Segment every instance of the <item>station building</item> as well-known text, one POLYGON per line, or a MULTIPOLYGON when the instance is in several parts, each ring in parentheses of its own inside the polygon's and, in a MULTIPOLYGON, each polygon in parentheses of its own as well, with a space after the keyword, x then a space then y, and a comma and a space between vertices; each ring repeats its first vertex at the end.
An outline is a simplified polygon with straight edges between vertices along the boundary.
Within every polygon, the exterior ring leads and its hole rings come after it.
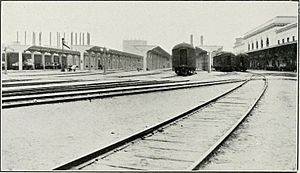
POLYGON ((126 52, 139 55, 143 57, 143 69, 146 70, 151 70, 167 68, 171 68, 171 56, 169 53, 159 46, 153 45, 148 45, 146 40, 123 40, 123 51, 126 52))
POLYGON ((284 70, 296 70, 297 66, 296 64, 297 56, 297 39, 298 35, 297 22, 297 16, 278 16, 251 30, 244 34, 244 36, 236 39, 233 47, 234 53, 247 53, 250 58, 250 68, 257 69, 284 70))
POLYGON ((76 65, 80 70, 92 69, 96 70, 101 69, 105 66, 106 69, 127 70, 143 69, 143 57, 139 55, 134 54, 107 48, 90 44, 90 33, 71 33, 70 37, 66 37, 65 33, 61 34, 57 32, 56 38, 52 40, 52 37, 50 32, 48 44, 43 44, 42 39, 42 34, 40 31, 38 42, 36 42, 36 35, 33 31, 32 38, 32 44, 27 44, 25 31, 24 37, 24 43, 20 43, 17 33, 17 41, 11 44, 2 47, 2 69, 5 65, 5 54, 7 61, 7 69, 21 70, 38 69, 57 69, 66 68, 72 65, 76 65), (68 38, 63 43, 68 46, 63 46, 62 38, 68 38), (51 44, 53 40, 56 40, 56 44, 51 44))

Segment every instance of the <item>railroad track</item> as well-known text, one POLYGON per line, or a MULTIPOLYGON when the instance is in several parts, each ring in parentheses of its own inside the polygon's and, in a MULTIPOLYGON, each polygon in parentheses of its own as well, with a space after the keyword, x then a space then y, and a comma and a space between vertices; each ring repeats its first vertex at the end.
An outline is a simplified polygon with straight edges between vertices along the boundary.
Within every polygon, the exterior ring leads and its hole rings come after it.
POLYGON ((93 152, 62 165, 53 169, 56 170, 142 170, 195 170, 200 169, 204 165, 208 158, 212 155, 243 121, 250 113, 266 90, 268 84, 266 78, 256 76, 244 82, 224 93, 212 99, 201 104, 194 108, 134 134, 93 152))
POLYGON ((29 79, 31 80, 21 80, 17 82, 16 81, 10 82, 6 82, 2 84, 2 87, 5 88, 11 87, 28 86, 44 85, 46 84, 55 84, 68 83, 75 82, 79 82, 82 80, 67 80, 51 81, 33 81, 33 79, 29 79), (32 82, 27 82, 27 81, 31 81, 32 82))
MULTIPOLYGON (((149 83, 145 81, 138 84, 136 83, 127 84, 121 87, 120 88, 121 84, 114 84, 114 87, 110 87, 106 86, 102 88, 98 86, 90 88, 89 87, 80 89, 79 88, 71 89, 69 91, 61 90, 63 89, 47 90, 44 94, 41 88, 41 93, 35 89, 32 91, 28 91, 26 95, 17 95, 12 92, 9 97, 7 93, 2 93, 6 95, 5 97, 3 94, 2 101, 2 109, 17 107, 44 104, 75 101, 78 100, 89 100, 97 98, 102 98, 127 95, 138 94, 171 90, 204 86, 224 84, 231 83, 241 82, 245 80, 233 79, 231 80, 223 80, 203 82, 196 81, 192 82, 188 82, 186 81, 182 82, 170 81, 166 83, 159 83, 162 81, 153 81, 149 83)), ((25 91, 21 91, 20 94, 25 94, 25 91)))
MULTIPOLYGON (((136 86, 156 84, 171 83, 175 83, 176 81, 175 82, 166 80, 164 81, 150 81, 130 80, 125 80, 127 81, 106 82, 100 82, 84 84, 63 85, 59 86, 49 86, 34 88, 11 89, 2 91, 2 97, 19 96, 26 95, 30 95, 43 94, 56 92, 55 93, 61 92, 74 91, 80 91, 97 89, 112 88, 128 86, 136 86)), ((48 83, 46 84, 50 84, 52 83, 48 83)))

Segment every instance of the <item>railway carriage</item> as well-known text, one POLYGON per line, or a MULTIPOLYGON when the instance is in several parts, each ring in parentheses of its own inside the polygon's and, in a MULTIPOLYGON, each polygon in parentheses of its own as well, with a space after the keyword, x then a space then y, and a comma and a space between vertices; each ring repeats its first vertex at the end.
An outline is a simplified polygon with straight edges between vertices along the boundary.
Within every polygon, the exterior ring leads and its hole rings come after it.
POLYGON ((249 57, 247 54, 242 53, 240 54, 239 54, 235 57, 236 61, 235 70, 238 71, 245 71, 249 68, 250 64, 249 57))
POLYGON ((236 57, 233 53, 229 52, 220 52, 214 57, 213 58, 213 67, 214 67, 216 71, 228 71, 226 72, 233 71, 246 71, 249 66, 249 56, 246 54, 238 54, 236 57))
POLYGON ((177 45, 172 49, 172 65, 173 69, 177 75, 187 76, 195 73, 196 65, 196 57, 195 48, 191 45, 186 43, 182 43, 177 45))
POLYGON ((213 67, 214 67, 216 71, 233 71, 235 68, 235 55, 233 53, 227 52, 222 52, 218 53, 214 58, 213 56, 213 67))

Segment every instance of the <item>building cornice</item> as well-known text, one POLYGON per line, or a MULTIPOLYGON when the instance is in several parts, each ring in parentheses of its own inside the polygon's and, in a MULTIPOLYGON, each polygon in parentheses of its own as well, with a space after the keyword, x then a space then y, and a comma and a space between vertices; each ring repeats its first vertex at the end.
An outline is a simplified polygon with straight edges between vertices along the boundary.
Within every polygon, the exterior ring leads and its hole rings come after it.
POLYGON ((297 27, 297 23, 291 23, 293 24, 289 24, 284 27, 281 28, 275 31, 276 33, 280 33, 295 27, 297 27))
POLYGON ((247 39, 253 36, 263 32, 267 30, 271 29, 275 27, 281 27, 286 25, 289 23, 285 22, 287 23, 272 23, 262 28, 256 30, 247 34, 243 37, 243 39, 247 39))
POLYGON ((287 45, 293 44, 298 42, 296 41, 291 41, 293 42, 289 42, 282 44, 281 44, 277 45, 279 44, 271 46, 262 48, 263 49, 257 49, 249 51, 244 52, 246 53, 250 53, 259 51, 273 48, 282 46, 287 45))

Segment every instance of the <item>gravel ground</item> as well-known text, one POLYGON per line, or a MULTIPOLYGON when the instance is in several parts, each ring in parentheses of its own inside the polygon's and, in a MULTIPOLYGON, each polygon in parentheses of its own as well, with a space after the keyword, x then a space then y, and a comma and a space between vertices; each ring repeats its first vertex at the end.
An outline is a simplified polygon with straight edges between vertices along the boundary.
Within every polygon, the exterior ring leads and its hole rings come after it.
POLYGON ((239 129, 235 133, 219 150, 215 156, 211 158, 204 168, 206 170, 276 170, 296 170, 296 131, 297 127, 296 114, 296 81, 290 80, 284 80, 281 78, 277 78, 271 77, 269 81, 269 86, 264 96, 257 106, 253 113, 249 116, 239 129))
POLYGON ((81 101, 68 103, 33 106, 2 110, 2 170, 48 170, 73 159, 86 154, 126 136, 143 129, 184 111, 237 85, 237 83, 233 84, 177 90, 165 92, 160 92, 122 97, 118 97, 88 101, 81 101))
MULTIPOLYGON (((134 132, 143 129, 184 111, 238 84, 225 84, 227 85, 187 89, 164 92, 150 93, 146 94, 95 100, 56 104, 33 106, 2 110, 1 122, 2 140, 2 170, 48 170, 107 145, 134 132)), ((135 80, 199 80, 204 81, 222 79, 243 78, 250 74, 231 72, 232 73, 214 72, 210 73, 204 72, 199 72, 195 75, 186 77, 174 76, 174 72, 170 71, 165 71, 160 74, 145 76, 139 76, 127 78, 122 78, 122 80, 134 79, 135 80)), ((282 123, 280 127, 286 130, 282 134, 290 134, 283 138, 289 140, 286 150, 282 150, 287 156, 282 159, 292 159, 291 163, 283 169, 293 169, 295 156, 289 153, 295 150, 295 117, 291 117, 271 120, 278 123, 265 129, 270 133, 274 131, 273 128, 282 123)), ((295 106, 295 100, 291 99, 292 95, 296 93, 293 87, 289 90, 283 92, 284 87, 290 87, 290 85, 283 85, 274 81, 272 90, 270 89, 269 99, 265 103, 272 107, 270 100, 274 99, 279 102, 282 98, 277 94, 285 95, 285 99, 289 100, 291 108, 288 110, 292 112, 295 106)), ((64 79, 100 80, 115 81, 119 80, 118 75, 139 74, 142 72, 123 72, 121 73, 104 75, 79 76, 59 78, 64 79)), ((2 79, 13 79, 58 80, 58 77, 47 77, 47 75, 31 77, 15 73, 2 79)), ((276 107, 279 112, 285 110, 286 102, 276 107)), ((264 113, 265 121, 272 117, 272 112, 264 113)), ((278 157, 274 150, 273 154, 265 154, 266 158, 278 157)), ((254 127, 249 129, 249 142, 254 128, 254 127)), ((246 157, 250 152, 238 156, 240 157, 246 157)), ((205 169, 220 169, 217 167, 208 167, 205 169)), ((297 81, 283 80, 290 83, 297 81)), ((279 145, 281 143, 275 140, 274 142, 279 145)), ((224 166, 222 169, 233 168, 224 166)), ((283 165, 274 168, 281 169, 283 165)), ((257 133, 263 131, 258 128, 257 133)), ((47 74, 47 72, 41 72, 41 74, 47 74)), ((244 168, 236 166, 237 169, 244 168)), ((265 169, 270 169, 270 163, 269 166, 265 169)), ((264 139, 261 137, 256 140, 264 139)), ((264 127, 262 124, 259 128, 264 127)))

